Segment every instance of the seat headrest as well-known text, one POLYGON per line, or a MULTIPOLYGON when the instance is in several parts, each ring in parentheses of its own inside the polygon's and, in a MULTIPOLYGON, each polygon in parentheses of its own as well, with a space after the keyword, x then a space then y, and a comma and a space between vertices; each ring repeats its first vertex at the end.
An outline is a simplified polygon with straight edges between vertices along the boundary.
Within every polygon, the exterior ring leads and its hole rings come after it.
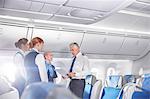
POLYGON ((96 82, 96 77, 93 75, 87 75, 85 80, 86 84, 89 84, 94 85, 96 82))
POLYGON ((124 84, 131 82, 134 83, 136 82, 136 78, 135 75, 125 75, 124 78, 124 84))
POLYGON ((61 87, 57 87, 55 88, 49 92, 48 97, 45 99, 80 99, 78 98, 68 89, 61 87))
POLYGON ((121 78, 121 76, 119 75, 110 75, 112 76, 108 76, 106 82, 107 80, 107 86, 110 87, 118 87, 119 83, 119 81, 121 78))
POLYGON ((40 82, 38 83, 33 83, 27 86, 24 91, 21 97, 21 99, 46 99, 47 95, 48 95, 49 91, 56 87, 57 86, 52 83, 40 82))

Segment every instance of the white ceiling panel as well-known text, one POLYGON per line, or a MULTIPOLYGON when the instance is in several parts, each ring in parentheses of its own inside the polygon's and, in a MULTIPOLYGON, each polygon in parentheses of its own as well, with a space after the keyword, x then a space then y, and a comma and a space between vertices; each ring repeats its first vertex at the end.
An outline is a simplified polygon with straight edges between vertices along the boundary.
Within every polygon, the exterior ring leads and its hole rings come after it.
POLYGON ((62 6, 61 9, 56 13, 59 15, 69 15, 70 13, 74 8, 70 7, 62 6))
POLYGON ((69 1, 66 5, 66 6, 70 6, 75 7, 82 8, 95 10, 106 11, 110 11, 121 4, 124 0, 69 0, 69 1))
POLYGON ((104 16, 104 12, 95 11, 82 9, 74 9, 76 10, 72 10, 70 14, 71 16, 85 18, 89 18, 94 19, 94 18, 99 16, 97 15, 101 15, 102 18, 104 16))
POLYGON ((30 6, 31 2, 32 1, 20 0, 5 0, 5 4, 4 7, 7 8, 17 9, 22 10, 28 10, 30 6))
POLYGON ((72 42, 76 42, 80 44, 82 39, 83 34, 81 33, 66 32, 60 31, 47 30, 39 29, 34 29, 34 32, 33 37, 37 37, 36 36, 43 38, 41 39, 44 39, 45 44, 44 45, 44 51, 46 51, 50 50, 56 52, 69 52, 69 44, 72 42))
POLYGON ((33 11, 40 11, 42 8, 44 3, 36 2, 32 2, 31 5, 30 10, 33 11))
POLYGON ((126 38, 119 52, 121 55, 123 53, 124 54, 139 55, 145 50, 148 45, 149 41, 149 39, 145 39, 133 38, 126 38))
POLYGON ((61 5, 65 3, 67 0, 27 0, 29 1, 33 1, 37 2, 48 3, 61 5))
POLYGON ((22 12, 17 11, 13 10, 15 11, 4 9, 0 9, 1 16, 2 15, 6 15, 18 17, 28 18, 37 19, 42 19, 46 20, 53 15, 49 14, 36 13, 22 12))
POLYGON ((124 37, 110 36, 105 35, 89 34, 85 34, 82 45, 81 47, 84 52, 88 53, 92 53, 107 54, 105 55, 110 54, 116 54, 116 53, 121 46, 124 37))
POLYGON ((59 8, 59 6, 57 5, 45 4, 41 11, 41 12, 46 13, 53 14, 51 13, 56 13, 59 8))
POLYGON ((92 23, 94 20, 93 19, 89 19, 83 18, 85 19, 76 17, 68 16, 55 15, 52 19, 49 19, 53 21, 66 22, 71 23, 84 24, 92 23))
POLYGON ((10 49, 15 49, 15 45, 14 45, 16 41, 20 39, 21 38, 26 37, 27 28, 20 27, 8 26, 0 25, 1 30, 2 28, 2 33, 0 35, 0 40, 1 44, 0 45, 0 49, 5 49, 3 50, 7 49, 12 50, 10 49))

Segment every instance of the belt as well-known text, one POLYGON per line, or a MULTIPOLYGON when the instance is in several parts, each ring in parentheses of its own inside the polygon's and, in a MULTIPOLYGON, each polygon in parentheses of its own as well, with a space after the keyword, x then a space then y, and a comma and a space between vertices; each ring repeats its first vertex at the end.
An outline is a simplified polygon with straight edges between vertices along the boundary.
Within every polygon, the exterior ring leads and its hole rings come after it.
POLYGON ((70 79, 73 80, 86 80, 84 79, 70 79))

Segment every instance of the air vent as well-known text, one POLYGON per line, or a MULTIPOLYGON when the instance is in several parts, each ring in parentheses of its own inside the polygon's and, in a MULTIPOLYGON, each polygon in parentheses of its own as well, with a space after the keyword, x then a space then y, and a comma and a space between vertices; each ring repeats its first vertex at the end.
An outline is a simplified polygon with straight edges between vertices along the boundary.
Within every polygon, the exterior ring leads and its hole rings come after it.
POLYGON ((125 36, 132 38, 139 38, 139 36, 135 34, 128 34, 125 36))
POLYGON ((62 28, 62 31, 73 32, 79 33, 83 33, 85 31, 77 29, 66 28, 62 28))
POLYGON ((141 35, 140 38, 146 39, 150 39, 150 36, 148 35, 141 35))
POLYGON ((106 35, 115 36, 119 36, 124 37, 125 35, 126 34, 116 33, 109 33, 106 35))
POLYGON ((40 29, 53 30, 59 31, 58 30, 60 29, 57 27, 47 26, 39 25, 35 25, 35 28, 40 29))
POLYGON ((105 32, 93 31, 88 31, 85 33, 93 34, 106 35, 106 33, 105 32))

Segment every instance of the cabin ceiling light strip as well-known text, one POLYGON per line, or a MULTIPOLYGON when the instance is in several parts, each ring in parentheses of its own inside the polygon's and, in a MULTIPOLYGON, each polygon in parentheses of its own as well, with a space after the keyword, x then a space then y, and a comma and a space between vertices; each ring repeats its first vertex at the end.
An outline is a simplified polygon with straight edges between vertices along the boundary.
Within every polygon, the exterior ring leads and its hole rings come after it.
POLYGON ((121 13, 132 15, 144 17, 146 17, 150 18, 150 15, 148 14, 137 12, 125 10, 122 10, 118 12, 121 13))
POLYGON ((94 29, 99 30, 113 31, 123 32, 126 33, 127 32, 132 33, 136 34, 134 33, 145 34, 150 34, 149 32, 139 31, 131 30, 127 29, 129 30, 125 29, 112 28, 108 27, 101 27, 91 26, 87 25, 89 26, 85 25, 75 24, 60 22, 53 22, 55 21, 51 22, 53 21, 40 20, 37 19, 33 21, 35 22, 44 23, 56 25, 60 25, 65 26, 65 25, 75 27, 73 26, 83 28, 88 29, 86 28, 91 29, 92 29, 96 30, 94 29))
POLYGON ((9 19, 22 21, 29 21, 31 20, 27 18, 15 17, 14 17, 6 15, 0 15, 0 18, 9 19))

